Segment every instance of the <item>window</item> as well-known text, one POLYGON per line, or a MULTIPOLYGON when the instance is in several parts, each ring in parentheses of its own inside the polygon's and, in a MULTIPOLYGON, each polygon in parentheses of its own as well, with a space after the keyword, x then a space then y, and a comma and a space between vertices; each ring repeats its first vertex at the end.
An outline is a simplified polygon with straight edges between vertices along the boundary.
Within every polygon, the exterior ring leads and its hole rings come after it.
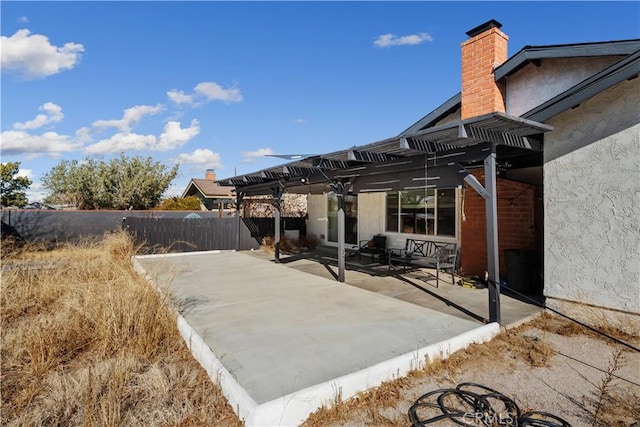
POLYGON ((386 231, 428 235, 455 236, 456 216, 456 196, 455 189, 431 189, 427 190, 411 190, 387 193, 387 218, 386 231))

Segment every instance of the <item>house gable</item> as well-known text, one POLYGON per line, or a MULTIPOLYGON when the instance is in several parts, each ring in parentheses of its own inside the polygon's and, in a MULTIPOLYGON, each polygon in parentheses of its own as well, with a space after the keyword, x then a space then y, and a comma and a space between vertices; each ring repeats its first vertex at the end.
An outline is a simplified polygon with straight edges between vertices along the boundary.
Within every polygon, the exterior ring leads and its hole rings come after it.
POLYGON ((599 57, 595 58, 560 58, 543 61, 539 66, 532 64, 527 64, 516 73, 507 78, 507 89, 506 104, 508 114, 519 116, 545 102, 608 67, 618 61, 621 57, 599 57))
MULTIPOLYGON (((596 74, 605 70, 622 59, 637 52, 640 48, 640 39, 620 41, 544 46, 526 46, 494 70, 495 80, 506 79, 507 83, 506 98, 506 110, 509 115, 520 116, 540 106, 596 74)), ((461 92, 452 97, 399 134, 401 136, 408 135, 421 130, 449 123, 460 119, 461 109, 461 92)), ((523 117, 542 122, 544 119, 524 115, 523 117)))

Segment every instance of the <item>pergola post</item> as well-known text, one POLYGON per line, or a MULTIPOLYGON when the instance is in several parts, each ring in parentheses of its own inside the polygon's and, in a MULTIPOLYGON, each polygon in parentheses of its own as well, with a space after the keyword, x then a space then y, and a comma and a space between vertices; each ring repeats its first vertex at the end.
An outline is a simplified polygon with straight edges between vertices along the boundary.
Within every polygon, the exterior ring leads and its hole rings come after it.
POLYGON ((236 251, 240 251, 241 249, 240 245, 241 241, 240 233, 241 231, 241 223, 240 212, 241 206, 245 193, 241 191, 237 191, 236 196, 236 216, 237 228, 236 251))
POLYGON ((344 208, 345 206, 345 194, 347 190, 347 186, 342 182, 331 181, 330 187, 335 194, 337 199, 338 208, 337 212, 338 232, 338 282, 345 282, 345 214, 344 208))
POLYGON ((338 223, 338 282, 345 282, 345 227, 344 194, 339 194, 341 195, 337 195, 338 207, 337 217, 338 223))
POLYGON ((500 323, 501 319, 500 312, 500 288, 499 265, 498 227, 497 220, 497 198, 496 175, 496 155, 494 147, 491 154, 484 159, 485 182, 485 188, 488 195, 485 199, 486 222, 487 244, 488 280, 489 298, 489 318, 490 322, 496 322, 500 323))
POLYGON ((281 201, 283 192, 281 187, 280 186, 272 188, 273 196, 273 203, 275 208, 274 217, 275 222, 274 233, 274 253, 275 251, 274 260, 275 263, 280 263, 280 233, 281 201))

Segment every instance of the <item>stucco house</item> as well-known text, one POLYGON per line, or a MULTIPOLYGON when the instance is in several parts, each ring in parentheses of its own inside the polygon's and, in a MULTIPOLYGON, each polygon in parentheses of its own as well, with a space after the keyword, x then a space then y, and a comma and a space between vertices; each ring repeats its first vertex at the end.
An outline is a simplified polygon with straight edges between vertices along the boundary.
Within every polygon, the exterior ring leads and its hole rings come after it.
POLYGON ((543 46, 525 46, 509 58, 507 52, 508 37, 494 19, 467 32, 468 39, 461 44, 461 90, 398 135, 363 146, 293 161, 284 165, 220 181, 235 186, 239 194, 271 194, 277 199, 282 192, 308 193, 308 233, 315 233, 326 246, 340 244, 338 206, 345 212, 344 231, 345 247, 379 233, 387 236, 388 247, 402 247, 407 238, 414 237, 459 243, 461 274, 480 275, 486 271, 509 284, 509 256, 525 257, 534 292, 543 292, 548 306, 567 311, 595 309, 610 316, 640 325, 640 78, 640 39, 543 46))
POLYGON ((219 185, 216 181, 216 175, 214 169, 207 169, 205 173, 205 179, 200 179, 192 178, 180 197, 196 196, 200 199, 202 210, 217 210, 231 208, 231 204, 235 201, 235 196, 233 193, 234 187, 230 186, 225 186, 219 185))

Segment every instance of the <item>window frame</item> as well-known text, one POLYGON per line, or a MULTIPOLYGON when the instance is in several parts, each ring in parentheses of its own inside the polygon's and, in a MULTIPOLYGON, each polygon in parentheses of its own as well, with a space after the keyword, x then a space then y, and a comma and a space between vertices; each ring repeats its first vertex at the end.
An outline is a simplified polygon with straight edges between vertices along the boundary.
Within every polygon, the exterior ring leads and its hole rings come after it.
MULTIPOLYGON (((460 228, 459 217, 460 202, 459 193, 459 187, 451 188, 439 188, 429 189, 434 194, 433 207, 433 234, 428 234, 429 228, 426 224, 424 233, 415 233, 415 225, 412 232, 406 232, 402 231, 402 192, 408 193, 416 190, 400 190, 385 193, 385 212, 384 216, 385 220, 384 229, 386 233, 409 234, 416 236, 423 236, 427 238, 450 239, 457 240, 460 228), (439 199, 438 192, 444 190, 453 190, 454 207, 453 234, 438 234, 439 210, 439 199), (395 215, 397 219, 394 230, 389 230, 389 223, 390 215, 388 199, 390 194, 395 194, 397 198, 396 210, 395 215)), ((425 216, 427 211, 425 207, 425 216)), ((425 217, 425 225, 427 220, 425 217)))

